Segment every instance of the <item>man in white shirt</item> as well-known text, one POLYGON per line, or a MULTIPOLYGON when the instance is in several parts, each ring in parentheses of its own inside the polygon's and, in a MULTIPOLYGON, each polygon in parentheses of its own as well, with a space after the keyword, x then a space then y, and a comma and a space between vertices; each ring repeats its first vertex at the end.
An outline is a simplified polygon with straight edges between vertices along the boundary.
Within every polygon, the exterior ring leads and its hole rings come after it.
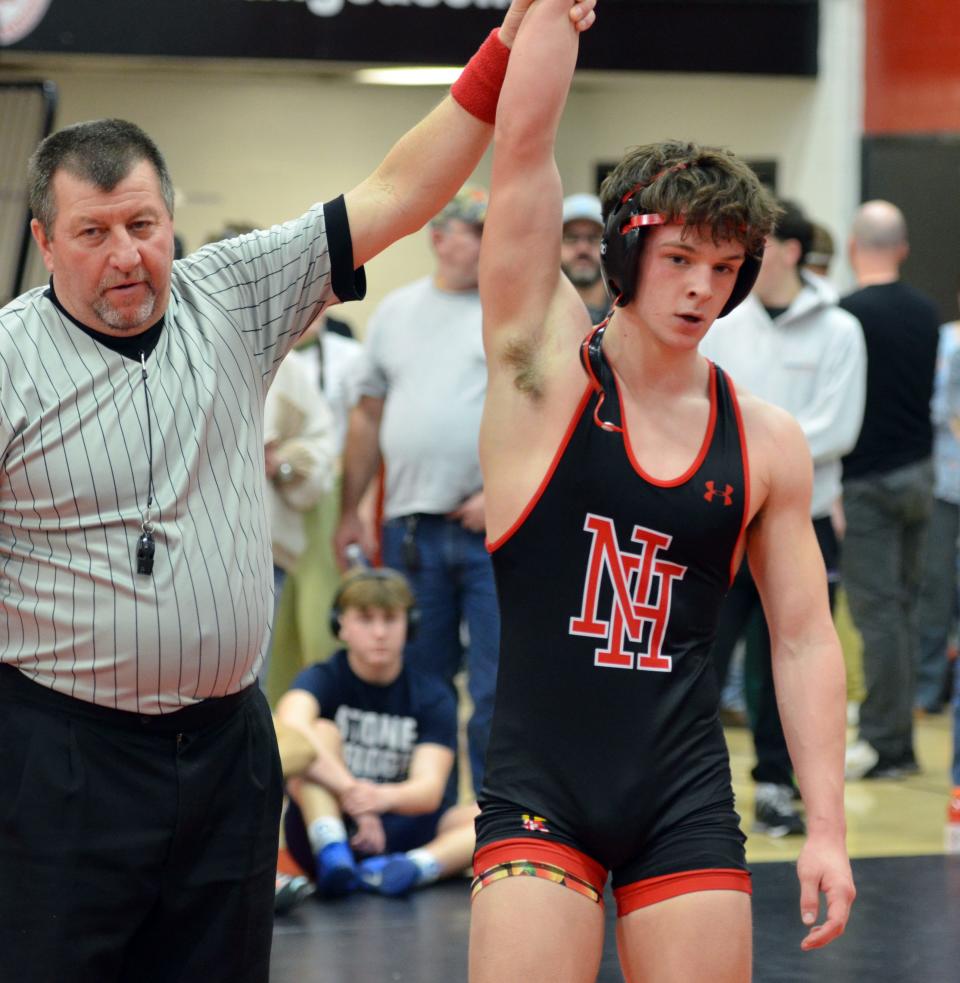
MULTIPOLYGON (((815 463, 811 510, 814 529, 824 557, 832 606, 837 579, 839 540, 830 515, 841 494, 842 456, 855 444, 862 422, 866 380, 866 350, 858 320, 837 306, 837 295, 825 280, 802 269, 813 239, 813 226, 795 203, 783 202, 775 233, 768 238, 761 269, 752 295, 729 315, 717 321, 700 345, 700 351, 730 373, 736 385, 790 412, 799 421, 815 463)), ((736 641, 756 615, 758 644, 748 646, 747 675, 756 681, 756 707, 750 718, 757 756, 753 776, 756 783, 756 830, 778 836, 804 833, 805 825, 795 806, 793 775, 774 692, 769 637, 756 588, 744 563, 726 599, 712 656, 722 683, 736 641)))

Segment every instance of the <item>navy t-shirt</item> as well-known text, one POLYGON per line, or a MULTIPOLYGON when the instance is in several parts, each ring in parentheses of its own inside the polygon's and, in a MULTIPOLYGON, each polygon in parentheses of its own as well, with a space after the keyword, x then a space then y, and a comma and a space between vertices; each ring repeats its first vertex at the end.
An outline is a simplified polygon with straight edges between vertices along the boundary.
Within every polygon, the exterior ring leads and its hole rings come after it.
POLYGON ((341 650, 324 663, 317 663, 300 672, 290 687, 310 692, 320 704, 320 716, 336 723, 342 737, 345 764, 356 778, 377 782, 401 782, 408 778, 410 760, 415 746, 427 743, 438 744, 457 751, 457 710, 455 695, 444 683, 405 667, 395 681, 387 685, 376 685, 361 680, 351 669, 345 651, 341 650))

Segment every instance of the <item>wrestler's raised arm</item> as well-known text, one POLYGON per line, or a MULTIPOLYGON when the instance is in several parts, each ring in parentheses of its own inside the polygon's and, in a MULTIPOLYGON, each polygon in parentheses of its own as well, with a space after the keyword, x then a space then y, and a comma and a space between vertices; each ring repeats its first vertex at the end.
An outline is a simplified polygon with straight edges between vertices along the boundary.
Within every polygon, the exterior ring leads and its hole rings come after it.
MULTIPOLYGON (((345 195, 351 231, 355 268, 360 266, 396 240, 419 229, 449 201, 475 168, 491 139, 497 97, 510 48, 533 0, 513 0, 497 36, 490 36, 467 67, 460 84, 435 109, 398 140, 375 171, 345 195)), ((595 0, 562 0, 565 24, 572 36, 592 23, 595 0)))
MULTIPOLYGON (((587 381, 578 361, 579 340, 589 329, 589 316, 578 294, 560 270, 562 186, 554 156, 555 139, 577 59, 580 32, 570 23, 567 0, 537 0, 527 13, 516 40, 497 111, 491 191, 481 251, 479 277, 488 371, 488 384, 480 442, 481 463, 485 474, 487 537, 494 543, 517 519, 545 473, 587 381)), ((582 21, 594 22, 592 11, 582 21)))
POLYGON ((480 263, 480 291, 484 309, 485 341, 491 371, 495 372, 507 350, 518 345, 542 342, 548 312, 557 290, 567 284, 560 271, 560 254, 562 187, 554 155, 555 139, 575 67, 579 46, 579 33, 567 15, 567 0, 536 0, 521 25, 498 106, 490 198, 480 263))

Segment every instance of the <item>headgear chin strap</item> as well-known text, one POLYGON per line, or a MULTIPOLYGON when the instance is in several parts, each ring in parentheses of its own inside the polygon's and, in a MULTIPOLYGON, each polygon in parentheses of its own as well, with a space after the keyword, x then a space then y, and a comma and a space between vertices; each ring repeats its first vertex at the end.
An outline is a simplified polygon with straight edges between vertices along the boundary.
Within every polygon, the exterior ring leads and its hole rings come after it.
POLYGON ((605 331, 612 315, 608 314, 602 322, 591 329, 581 344, 580 351, 581 362, 590 382, 591 386, 599 395, 593 414, 594 422, 602 429, 609 432, 623 433, 623 428, 607 420, 601 419, 600 414, 606 395, 601 377, 603 369, 602 348, 602 343, 605 331))
MULTIPOLYGON (((635 186, 623 196, 618 204, 607 217, 601 244, 601 263, 604 279, 615 306, 625 307, 635 296, 638 281, 642 231, 649 226, 666 224, 667 219, 664 215, 643 211, 640 201, 640 193, 663 176, 690 167, 690 162, 680 162, 658 172, 648 181, 635 186)), ((758 276, 763 253, 762 246, 758 253, 747 254, 740 268, 731 295, 718 316, 722 317, 728 314, 748 296, 758 276)))

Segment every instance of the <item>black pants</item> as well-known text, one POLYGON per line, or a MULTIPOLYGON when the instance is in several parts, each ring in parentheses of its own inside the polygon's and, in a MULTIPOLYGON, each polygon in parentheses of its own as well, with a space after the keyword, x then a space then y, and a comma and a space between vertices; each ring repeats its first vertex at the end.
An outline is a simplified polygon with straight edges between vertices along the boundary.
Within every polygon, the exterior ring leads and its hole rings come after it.
POLYGON ((263 983, 268 979, 274 879, 282 785, 274 731, 267 704, 257 687, 156 718, 93 706, 38 686, 10 666, 0 666, 0 980, 21 983, 263 983))
MULTIPOLYGON (((752 772, 754 781, 793 786, 793 773, 777 705, 773 677, 770 638, 757 588, 744 561, 724 602, 712 655, 720 686, 724 685, 733 650, 740 636, 746 636, 745 684, 750 692, 750 724, 754 740, 757 763, 752 772)), ((835 573, 838 559, 838 545, 829 517, 814 520, 813 525, 828 574, 829 601, 832 611, 836 592, 835 573)))

